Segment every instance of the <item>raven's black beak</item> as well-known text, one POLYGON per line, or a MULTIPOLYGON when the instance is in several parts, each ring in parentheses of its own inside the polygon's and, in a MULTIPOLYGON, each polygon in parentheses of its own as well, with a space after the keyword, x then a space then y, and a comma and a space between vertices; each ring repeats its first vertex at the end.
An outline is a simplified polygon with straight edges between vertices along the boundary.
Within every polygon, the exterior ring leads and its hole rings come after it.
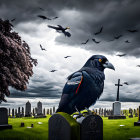
POLYGON ((107 60, 105 64, 103 64, 104 67, 107 68, 115 70, 114 66, 108 61, 107 60))

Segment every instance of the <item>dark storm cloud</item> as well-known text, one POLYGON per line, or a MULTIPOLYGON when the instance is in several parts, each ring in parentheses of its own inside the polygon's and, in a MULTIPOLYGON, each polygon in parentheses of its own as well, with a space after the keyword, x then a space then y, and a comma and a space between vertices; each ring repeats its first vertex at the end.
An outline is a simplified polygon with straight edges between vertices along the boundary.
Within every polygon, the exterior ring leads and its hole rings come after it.
MULTIPOLYGON (((73 0, 70 1, 66 0, 58 0, 60 1, 54 0, 49 1, 47 0, 32 0, 28 1, 26 0, 22 1, 14 0, 10 1, 6 0, 0 0, 0 17, 7 19, 17 18, 14 24, 21 22, 30 21, 34 21, 38 20, 37 15, 40 14, 50 17, 56 16, 61 17, 55 21, 50 21, 45 23, 57 25, 60 24, 66 26, 70 26, 71 28, 70 32, 72 33, 72 37, 66 40, 62 34, 56 38, 56 43, 67 44, 71 46, 79 45, 85 49, 96 50, 103 52, 111 53, 118 52, 123 52, 139 57, 140 49, 139 50, 140 37, 140 11, 139 4, 140 6, 140 1, 136 0, 119 0, 115 1, 109 0, 100 0, 102 1, 94 0, 81 0, 77 1, 73 0), (95 37, 94 33, 99 30, 102 25, 104 27, 103 32, 95 37), (138 29, 139 31, 138 33, 131 33, 127 31, 129 29, 138 29), (82 46, 81 43, 89 38, 90 40, 86 46, 86 47, 82 46), (112 41, 109 41, 114 39, 114 36, 120 35, 124 35, 120 39, 112 41), (96 44, 90 39, 95 38, 100 41, 102 43, 96 44), (43 8, 46 11, 40 11, 39 7, 43 8), (125 43, 125 40, 130 40, 131 43, 125 43)), ((39 22, 42 22, 41 18, 39 22)))

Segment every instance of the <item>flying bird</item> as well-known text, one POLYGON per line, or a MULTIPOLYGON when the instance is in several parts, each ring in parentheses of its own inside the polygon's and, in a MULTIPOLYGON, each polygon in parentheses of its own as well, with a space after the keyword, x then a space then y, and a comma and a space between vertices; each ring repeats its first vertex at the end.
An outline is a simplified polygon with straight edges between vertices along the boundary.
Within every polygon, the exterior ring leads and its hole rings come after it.
POLYGON ((126 31, 133 33, 138 32, 138 30, 137 29, 131 30, 130 29, 126 31))
POLYGON ((97 44, 101 42, 102 41, 96 41, 93 37, 92 41, 93 39, 93 43, 94 42, 97 44))
POLYGON ((126 43, 130 43, 127 39, 125 42, 126 43))
POLYGON ((127 54, 117 54, 116 56, 122 57, 126 55, 127 54))
POLYGON ((40 10, 44 11, 46 10, 40 7, 39 8, 40 10))
POLYGON ((57 27, 49 25, 48 26, 48 27, 56 30, 57 32, 62 33, 66 36, 69 37, 71 37, 71 34, 65 30, 70 29, 70 27, 67 27, 65 28, 60 25, 57 25, 57 27))
POLYGON ((16 18, 14 18, 10 21, 12 22, 16 20, 16 18))
POLYGON ((44 20, 47 20, 45 19, 50 20, 51 20, 51 19, 43 15, 38 15, 38 17, 44 20))
POLYGON ((83 67, 79 70, 75 72, 69 76, 67 81, 64 87, 59 105, 59 106, 56 112, 64 112, 70 114, 71 114, 78 110, 79 111, 84 110, 82 109, 88 108, 92 105, 98 100, 101 95, 103 91, 104 87, 104 82, 105 78, 104 71, 105 68, 109 68, 115 70, 114 66, 110 63, 106 57, 101 55, 93 55, 92 57, 88 59, 88 60, 83 67))
POLYGON ((140 67, 140 65, 137 65, 137 67, 140 67))
POLYGON ((72 56, 66 56, 63 58, 67 58, 72 56))
POLYGON ((103 25, 98 32, 94 33, 94 35, 97 35, 101 33, 103 29, 103 25))
POLYGON ((41 43, 40 46, 41 50, 47 51, 46 50, 46 49, 42 47, 41 43))
POLYGON ((128 82, 125 82, 122 84, 129 85, 128 82))
POLYGON ((121 35, 117 35, 119 36, 114 36, 115 39, 118 39, 123 36, 121 35))
POLYGON ((85 44, 83 45, 88 44, 86 43, 90 40, 88 39, 84 42, 80 44, 85 44))
POLYGON ((60 17, 55 16, 57 17, 53 17, 52 19, 56 19, 60 17))
POLYGON ((54 72, 58 70, 56 70, 52 70, 49 72, 54 72))

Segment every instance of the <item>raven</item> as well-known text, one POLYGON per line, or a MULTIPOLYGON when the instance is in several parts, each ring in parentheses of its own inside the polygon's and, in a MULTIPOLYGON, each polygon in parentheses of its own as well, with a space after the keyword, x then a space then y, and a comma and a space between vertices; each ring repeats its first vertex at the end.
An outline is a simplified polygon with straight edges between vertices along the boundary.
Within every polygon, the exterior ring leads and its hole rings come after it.
POLYGON ((127 82, 125 82, 122 84, 129 85, 129 83, 127 82))
POLYGON ((48 27, 56 30, 57 32, 61 33, 62 32, 65 36, 70 37, 72 35, 68 32, 65 31, 68 29, 70 29, 70 27, 63 28, 61 25, 57 25, 58 27, 53 26, 49 25, 48 26, 48 27))
POLYGON ((85 44, 83 45, 88 44, 86 43, 90 40, 88 39, 84 42, 80 44, 85 44))
POLYGON ((119 36, 114 36, 115 39, 118 39, 123 36, 121 35, 117 35, 119 36))
POLYGON ((68 76, 68 80, 64 86, 59 106, 56 112, 64 112, 70 114, 71 114, 78 110, 79 111, 84 110, 82 109, 88 108, 93 104, 95 104, 96 100, 99 99, 99 98, 103 91, 104 87, 104 82, 105 78, 104 71, 105 68, 109 68, 115 70, 114 66, 110 63, 106 57, 101 55, 93 55, 92 57, 88 59, 88 60, 83 67, 79 70, 68 76))
POLYGON ((101 42, 102 41, 96 41, 94 38, 91 40, 97 44, 101 42))
POLYGON ((43 45, 40 44, 40 47, 43 52, 43 50, 46 51, 46 49, 41 46, 43 45))
POLYGON ((103 29, 103 25, 98 32, 94 33, 94 35, 97 35, 101 33, 103 29))
POLYGON ((66 56, 63 58, 67 58, 72 56, 66 56))
POLYGON ((125 42, 126 43, 130 43, 127 39, 125 42))
POLYGON ((129 32, 134 33, 139 31, 135 29, 133 30, 126 30, 129 32))
POLYGON ((43 15, 38 15, 38 17, 44 20, 47 20, 45 19, 50 20, 51 20, 51 19, 43 15))
POLYGON ((115 56, 117 56, 121 57, 127 55, 125 54, 118 54, 115 56))
POLYGON ((49 72, 54 72, 58 70, 56 70, 52 70, 49 72))

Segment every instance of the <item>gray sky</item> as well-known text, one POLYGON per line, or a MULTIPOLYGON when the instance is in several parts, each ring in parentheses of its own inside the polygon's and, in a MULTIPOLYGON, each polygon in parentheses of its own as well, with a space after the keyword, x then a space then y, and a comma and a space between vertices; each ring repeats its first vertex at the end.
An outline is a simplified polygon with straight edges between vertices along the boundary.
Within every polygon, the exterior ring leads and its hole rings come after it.
POLYGON ((70 0, 72 1, 64 0, 26 0, 22 1, 16 0, 0 0, 0 18, 12 20, 10 19, 17 18, 13 23, 15 32, 16 30, 22 38, 24 40, 28 43, 31 48, 31 52, 33 57, 38 59, 38 66, 34 68, 34 75, 30 80, 27 92, 22 92, 11 89, 11 94, 10 98, 14 99, 17 98, 21 101, 19 98, 38 98, 58 100, 61 95, 63 87, 66 81, 67 76, 73 72, 81 68, 90 56, 97 54, 105 55, 115 67, 117 71, 105 70, 106 78, 104 92, 99 100, 110 101, 114 101, 116 98, 116 93, 117 89, 114 85, 120 77, 121 83, 128 82, 129 84, 120 88, 120 97, 121 101, 127 101, 140 102, 140 68, 135 66, 140 64, 140 11, 139 4, 140 6, 140 1, 136 0, 103 0, 99 1, 95 0, 70 0), (47 25, 52 25, 56 26, 59 25, 71 27, 69 31, 72 35, 69 39, 63 35, 48 28, 47 25), (44 15, 51 18, 57 16, 60 18, 51 21, 38 19, 37 15, 44 15), (103 29, 102 33, 95 36, 94 33, 98 31, 103 25, 103 29), (41 44, 48 51, 41 51, 39 45, 41 44), (102 41, 99 44, 93 43, 92 38, 94 38, 98 41, 102 41), (128 29, 132 30, 137 29, 137 33, 131 33, 127 31, 128 29), (89 42, 85 46, 80 44, 85 41, 89 38, 89 42), (123 57, 116 56, 116 54, 121 54, 126 53, 127 55, 123 57), (123 36, 119 39, 114 40, 114 37, 119 35, 123 36), (59 71, 52 73, 48 72, 53 69, 55 69, 59 71), (67 59, 63 57, 68 55, 73 56, 67 59), (124 43, 127 39, 131 43, 124 43), (40 9, 42 7, 44 11, 40 9))

